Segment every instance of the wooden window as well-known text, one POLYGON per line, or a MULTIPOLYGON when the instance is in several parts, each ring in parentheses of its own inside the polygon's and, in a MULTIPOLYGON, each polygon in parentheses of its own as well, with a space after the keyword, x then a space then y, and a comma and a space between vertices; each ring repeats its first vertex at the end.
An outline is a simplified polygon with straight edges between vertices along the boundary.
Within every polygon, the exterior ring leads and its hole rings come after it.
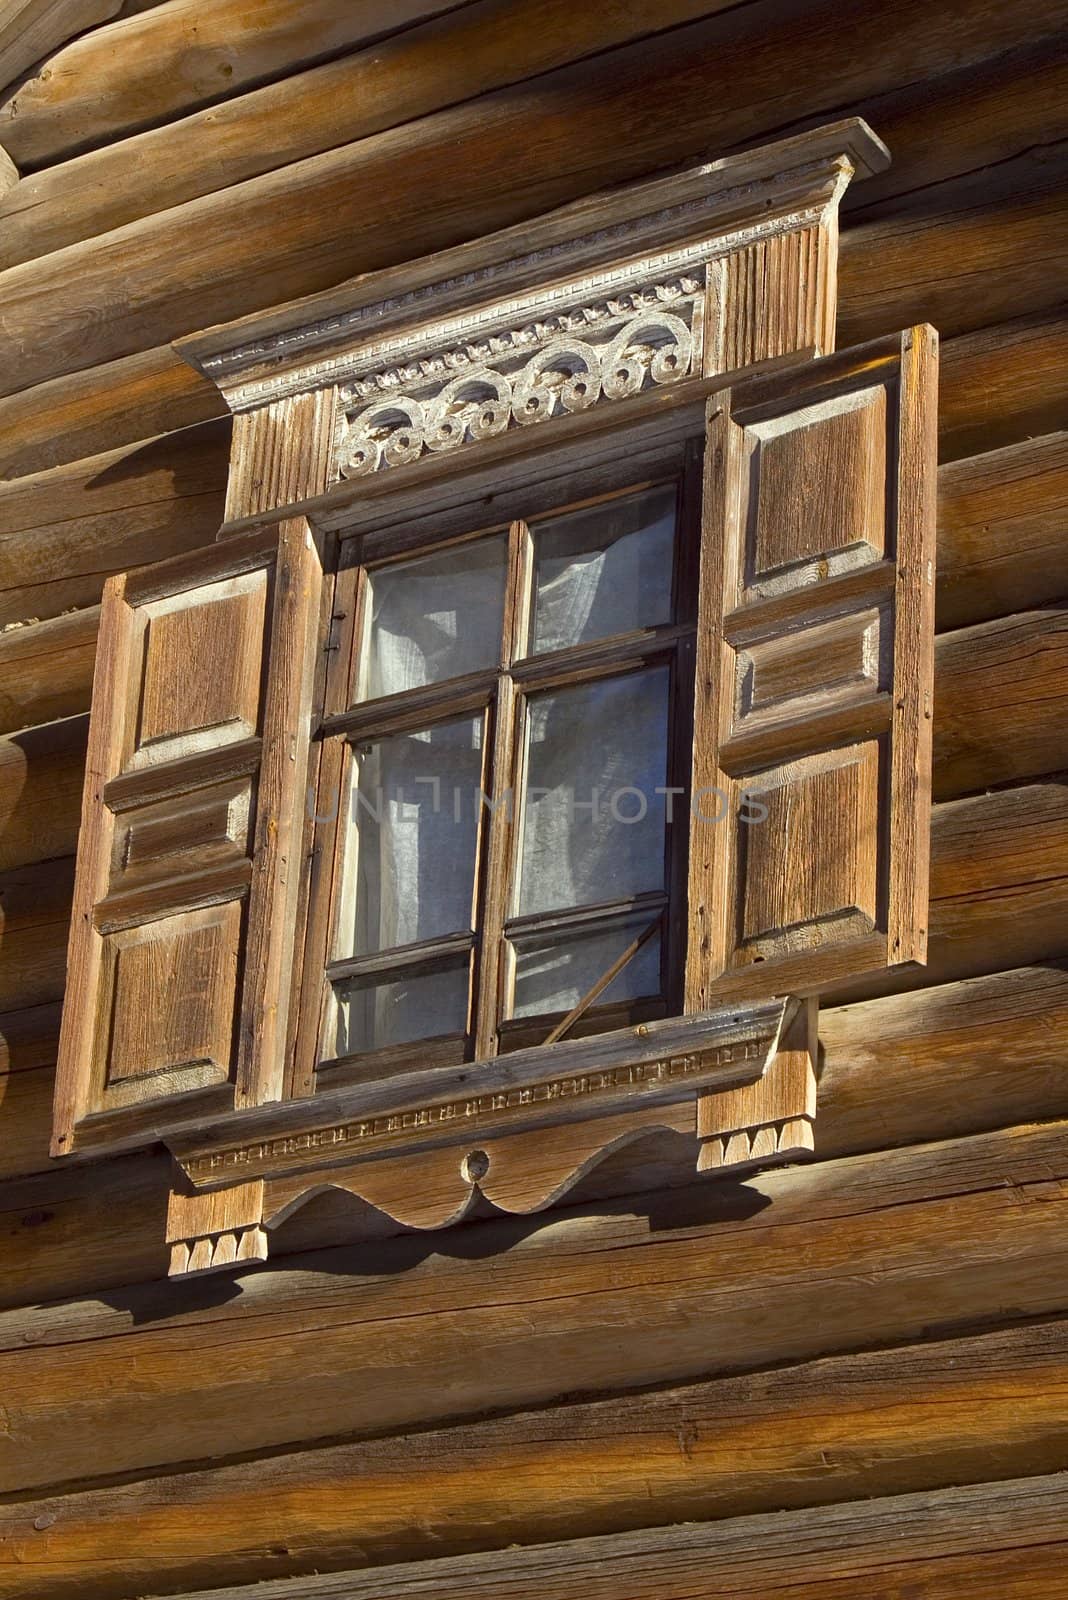
POLYGON ((313 897, 306 975, 304 1073, 324 1081, 402 1067, 414 1059, 461 1060, 681 1010, 684 921, 668 909, 684 883, 699 474, 633 485, 436 544, 432 524, 400 527, 368 557, 361 536, 341 543, 335 618, 352 622, 328 672, 314 849, 324 860, 313 897))
POLYGON ((473 1187, 515 1209, 540 1205, 607 1142, 651 1126, 693 1133, 701 1169, 791 1157, 811 1147, 815 1089, 811 997, 925 953, 933 626, 935 338, 924 327, 850 352, 787 364, 685 404, 635 400, 626 420, 510 435, 482 460, 414 462, 372 493, 342 488, 312 512, 225 537, 213 550, 109 581, 103 603, 57 1086, 55 1150, 129 1148, 164 1135, 183 1167, 169 1223, 176 1272, 262 1256, 265 1220, 322 1181, 328 1154, 374 1203, 420 1226, 458 1214, 473 1187), (439 1175, 427 1191, 412 1192, 412 1156, 439 1175))

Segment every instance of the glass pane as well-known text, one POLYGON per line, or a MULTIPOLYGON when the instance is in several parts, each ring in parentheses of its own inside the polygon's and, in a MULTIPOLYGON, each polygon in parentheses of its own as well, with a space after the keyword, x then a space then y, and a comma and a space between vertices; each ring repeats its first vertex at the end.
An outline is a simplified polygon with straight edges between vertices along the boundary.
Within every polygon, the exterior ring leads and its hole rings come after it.
POLYGON ((533 653, 557 649, 671 620, 672 577, 676 507, 676 489, 670 484, 538 524, 534 530, 535 574, 533 605, 533 653))
POLYGON ((413 973, 371 984, 366 978, 341 980, 334 984, 334 999, 326 1043, 326 1054, 341 1056, 380 1049, 443 1035, 463 1034, 467 1027, 469 983, 469 957, 451 967, 428 973, 413 973))
POLYGON ((355 748, 350 763, 350 787, 344 821, 347 832, 335 959, 368 954, 472 928, 478 818, 481 790, 483 719, 481 715, 355 748))
POLYGON ((665 795, 655 791, 666 784, 669 672, 667 666, 617 679, 605 680, 531 698, 527 712, 527 775, 524 795, 518 915, 525 915, 618 899, 665 888, 665 795))
POLYGON ((385 567, 369 574, 369 619, 357 699, 373 699, 441 681, 496 664, 500 658, 508 542, 503 535, 443 550, 430 556, 385 567))
MULTIPOLYGON (((552 938, 536 935, 516 941, 516 967, 513 1014, 518 1017, 570 1011, 639 935, 651 919, 647 917, 627 918, 607 928, 553 934, 552 938)), ((657 996, 661 991, 659 930, 637 951, 592 1005, 657 996)))

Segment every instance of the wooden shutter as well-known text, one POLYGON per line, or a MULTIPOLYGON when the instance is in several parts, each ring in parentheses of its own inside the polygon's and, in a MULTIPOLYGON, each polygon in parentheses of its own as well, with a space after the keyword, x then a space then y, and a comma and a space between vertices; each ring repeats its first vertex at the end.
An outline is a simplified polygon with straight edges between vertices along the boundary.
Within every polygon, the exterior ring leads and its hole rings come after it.
POLYGON ((59 1055, 53 1154, 118 1139, 279 1094, 288 989, 286 967, 294 940, 295 898, 300 878, 289 853, 299 848, 320 589, 319 557, 306 522, 292 521, 236 538, 203 552, 111 579, 104 588, 59 1055))
POLYGON ((924 327, 739 386, 710 405, 701 564, 691 845, 687 1010, 776 993, 811 993, 865 971, 925 958, 928 890, 935 516, 937 337, 924 327))

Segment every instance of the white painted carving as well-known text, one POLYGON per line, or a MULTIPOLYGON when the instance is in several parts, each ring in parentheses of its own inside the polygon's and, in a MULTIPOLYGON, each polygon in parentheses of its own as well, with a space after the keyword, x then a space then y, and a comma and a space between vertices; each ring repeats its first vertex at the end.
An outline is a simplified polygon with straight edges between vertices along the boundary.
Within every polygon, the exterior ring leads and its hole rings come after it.
POLYGON ((651 386, 675 383, 699 369, 701 314, 704 290, 702 279, 686 276, 667 283, 647 285, 598 303, 565 307, 524 325, 427 354, 416 361, 367 373, 342 388, 343 419, 338 444, 338 466, 343 476, 354 478, 504 432, 544 421, 555 415, 586 410, 603 399, 620 400, 651 386))

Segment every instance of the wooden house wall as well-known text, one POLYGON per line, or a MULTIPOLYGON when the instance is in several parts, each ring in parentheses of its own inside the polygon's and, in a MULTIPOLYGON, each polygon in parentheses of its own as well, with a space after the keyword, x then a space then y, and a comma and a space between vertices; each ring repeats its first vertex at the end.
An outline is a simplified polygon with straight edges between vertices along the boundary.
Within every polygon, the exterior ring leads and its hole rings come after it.
MULTIPOLYGON (((1068 1419, 1068 502, 1066 234, 1068 75, 1064 6, 1048 0, 899 0, 886 7, 827 0, 409 1, 144 0, 51 9, 47 59, 0 96, 0 142, 24 176, 0 198, 0 1598, 121 1600, 301 1573, 483 1553, 470 1592, 496 1594, 492 1551, 705 1522, 707 1588, 650 1587, 649 1595, 772 1593, 771 1565, 746 1569, 739 1550, 782 1550, 799 1596, 904 1593, 848 1561, 885 1541, 915 1597, 1063 1595, 1068 1419), (160 1150, 80 1167, 49 1163, 48 1131, 100 586, 107 573, 208 543, 221 520, 230 431, 218 394, 169 351, 173 337, 521 219, 594 188, 850 114, 864 114, 893 150, 891 170, 846 196, 840 266, 840 344, 929 320, 943 333, 931 955, 927 970, 884 978, 821 1012, 823 1059, 815 1163, 742 1181, 694 1181, 668 1137, 613 1158, 547 1218, 478 1220, 440 1235, 405 1236, 343 1200, 318 1200, 283 1227, 272 1264, 236 1280, 166 1283, 167 1158, 160 1150)), ((536 1557, 508 1593, 553 1595, 567 1567, 536 1557)))

